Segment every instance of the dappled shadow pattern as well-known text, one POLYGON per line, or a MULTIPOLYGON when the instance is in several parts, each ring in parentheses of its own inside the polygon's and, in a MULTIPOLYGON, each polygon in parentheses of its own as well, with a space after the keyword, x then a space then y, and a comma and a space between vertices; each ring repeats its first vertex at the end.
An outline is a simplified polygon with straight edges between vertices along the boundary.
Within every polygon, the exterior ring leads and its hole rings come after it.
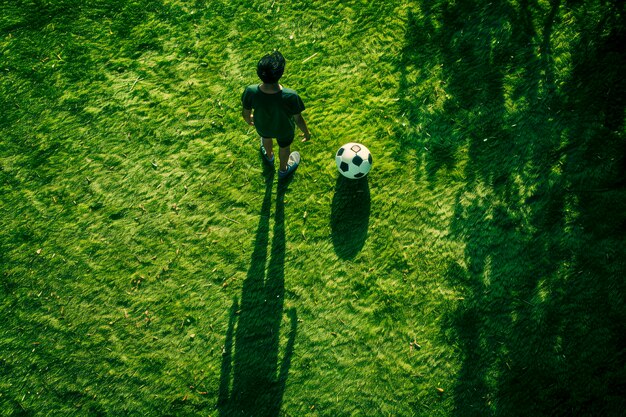
POLYGON ((620 45, 626 44, 623 2, 550 1, 548 5, 524 0, 514 3, 421 2, 420 8, 410 14, 405 48, 399 65, 401 93, 413 92, 420 100, 408 97, 399 104, 416 129, 402 134, 403 148, 415 149, 429 181, 437 187, 438 172, 455 166, 463 159, 466 183, 456 197, 451 236, 464 244, 464 258, 450 260, 446 281, 463 299, 450 307, 444 321, 443 336, 458 351, 461 363, 452 391, 455 416, 619 416, 626 407, 626 331, 625 286, 626 262, 626 143, 624 139, 625 82, 622 73, 626 60, 620 45), (436 72, 442 81, 439 92, 424 92, 420 85, 436 72), (422 78, 412 81, 409 71, 418 71, 422 78))
POLYGON ((230 314, 230 318, 224 347, 218 404, 220 415, 225 417, 244 416, 275 417, 279 416, 287 378, 293 353, 297 326, 297 315, 294 309, 287 311, 290 322, 290 328, 282 359, 279 366, 280 346, 279 339, 284 309, 285 225, 284 210, 284 201, 287 183, 280 182, 277 190, 275 220, 269 262, 267 268, 270 225, 270 212, 273 178, 266 170, 266 188, 261 210, 250 267, 242 289, 241 301, 234 299, 230 314))
POLYGON ((337 179, 331 210, 331 222, 332 240, 336 254, 343 259, 353 259, 362 249, 367 238, 370 212, 370 194, 368 178, 354 179, 348 179, 340 175, 337 179))

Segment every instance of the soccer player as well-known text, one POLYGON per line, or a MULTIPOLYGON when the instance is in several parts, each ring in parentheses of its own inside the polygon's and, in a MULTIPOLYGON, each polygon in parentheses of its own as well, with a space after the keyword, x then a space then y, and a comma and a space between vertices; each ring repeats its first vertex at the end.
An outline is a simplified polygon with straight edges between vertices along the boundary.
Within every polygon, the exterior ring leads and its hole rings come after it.
POLYGON ((281 52, 275 51, 270 54, 263 56, 257 64, 257 74, 263 83, 246 87, 242 97, 242 116, 249 125, 254 126, 261 139, 260 150, 266 162, 270 164, 274 164, 273 139, 276 139, 279 149, 279 178, 285 178, 291 175, 298 167, 301 155, 297 152, 291 152, 290 148, 295 136, 295 126, 297 125, 303 134, 302 143, 310 140, 311 136, 306 123, 301 113, 305 108, 304 103, 296 92, 279 84, 285 68, 285 60, 281 52))

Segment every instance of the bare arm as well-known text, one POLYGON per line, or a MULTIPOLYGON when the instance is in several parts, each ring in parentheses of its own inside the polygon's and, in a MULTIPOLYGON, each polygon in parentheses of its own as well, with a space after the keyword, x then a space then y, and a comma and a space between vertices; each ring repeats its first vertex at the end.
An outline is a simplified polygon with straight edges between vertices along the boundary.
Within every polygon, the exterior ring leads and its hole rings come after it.
POLYGON ((242 111, 242 116, 246 123, 249 125, 253 126, 254 124, 253 118, 252 111, 251 109, 245 109, 245 107, 242 111))
POLYGON ((310 140, 311 136, 306 123, 301 113, 296 115, 295 114, 294 119, 296 124, 302 132, 303 133, 303 137, 302 141, 305 142, 309 140, 310 140))

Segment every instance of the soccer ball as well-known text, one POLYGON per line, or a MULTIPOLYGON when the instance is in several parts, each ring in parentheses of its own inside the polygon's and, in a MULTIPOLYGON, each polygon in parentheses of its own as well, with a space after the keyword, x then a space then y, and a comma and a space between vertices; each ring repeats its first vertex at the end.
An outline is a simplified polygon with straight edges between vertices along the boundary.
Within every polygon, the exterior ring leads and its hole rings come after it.
POLYGON ((339 171, 344 177, 352 179, 357 179, 366 176, 371 168, 373 161, 370 151, 363 145, 358 143, 347 143, 338 150, 335 157, 337 166, 339 171))

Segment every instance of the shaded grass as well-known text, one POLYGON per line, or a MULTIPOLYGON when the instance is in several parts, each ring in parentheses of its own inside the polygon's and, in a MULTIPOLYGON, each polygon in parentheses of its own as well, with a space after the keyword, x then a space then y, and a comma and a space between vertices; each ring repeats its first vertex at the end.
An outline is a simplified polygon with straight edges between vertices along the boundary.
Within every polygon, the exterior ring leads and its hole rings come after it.
POLYGON ((330 220, 334 249, 337 255, 343 259, 353 259, 362 249, 367 239, 371 206, 371 199, 367 177, 357 180, 350 180, 338 174, 332 203, 330 220))
POLYGON ((333 415, 618 415, 624 406, 624 106, 622 5, 616 2, 518 2, 486 7, 457 2, 267 2, 177 1, 91 2, 38 0, 1 4, 0 178, 0 259, 1 271, 0 406, 3 415, 333 415), (239 119, 239 95, 243 86, 255 82, 254 66, 260 54, 277 46, 289 58, 284 84, 297 89, 304 98, 315 141, 298 146, 305 161, 288 188, 280 188, 262 167, 253 133, 239 119), (366 182, 346 183, 336 175, 332 154, 342 143, 362 140, 374 154, 375 165, 366 182))
MULTIPOLYGON (((467 183, 457 193, 451 230, 464 244, 464 257, 451 261, 446 277, 464 300, 445 316, 444 336, 462 357, 455 389, 454 413, 464 415, 619 415, 623 406, 623 326, 624 266, 622 250, 625 194, 623 185, 624 155, 624 83, 614 70, 624 64, 617 45, 624 40, 623 6, 553 2, 537 5, 525 2, 499 8, 440 3, 411 16, 405 66, 416 65, 424 74, 435 66, 440 77, 436 100, 417 107, 407 100, 408 118, 418 128, 407 131, 409 145, 427 150, 421 154, 425 174, 433 184, 440 184, 440 172, 462 165, 467 183), (417 59, 422 51, 434 61, 417 59)), ((422 82, 411 83, 407 72, 404 88, 421 88, 422 82)))

